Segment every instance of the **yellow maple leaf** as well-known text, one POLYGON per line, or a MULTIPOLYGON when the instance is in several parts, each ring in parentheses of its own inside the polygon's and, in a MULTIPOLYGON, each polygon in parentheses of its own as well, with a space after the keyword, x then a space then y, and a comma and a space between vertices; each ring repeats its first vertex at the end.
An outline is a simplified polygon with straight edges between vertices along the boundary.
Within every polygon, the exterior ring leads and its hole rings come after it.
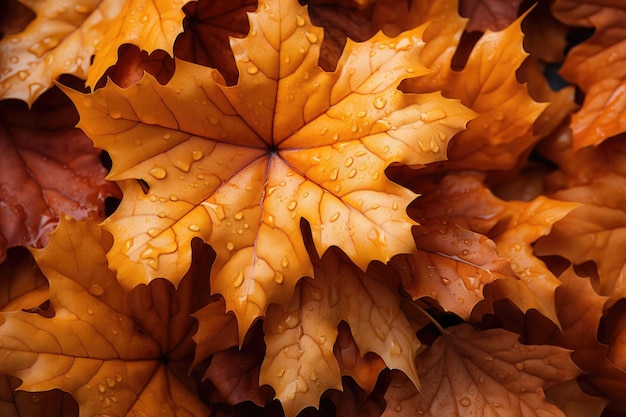
POLYGON ((109 179, 118 181, 125 194, 120 207, 104 224, 116 239, 108 258, 127 287, 164 276, 176 284, 190 265, 190 239, 200 236, 218 252, 211 279, 211 289, 224 295, 228 309, 236 312, 241 336, 271 302, 287 305, 297 280, 314 272, 301 236, 301 219, 308 220, 318 254, 335 245, 341 247, 362 270, 372 260, 388 261, 393 255, 415 250, 410 228, 415 224, 404 209, 417 195, 387 179, 384 172, 391 163, 424 164, 444 159, 449 138, 462 129, 473 113, 455 100, 444 99, 439 93, 406 94, 396 89, 402 80, 429 73, 416 57, 423 46, 423 26, 390 38, 380 33, 365 43, 348 42, 334 72, 326 72, 316 65, 324 32, 310 23, 306 9, 294 1, 262 0, 256 12, 249 15, 250 31, 246 38, 230 40, 240 75, 237 86, 226 86, 217 70, 177 60, 174 77, 164 87, 149 76, 126 90, 110 84, 87 96, 65 88, 82 116, 79 125, 99 147, 106 149, 114 161, 109 179), (145 192, 136 180, 140 179, 149 187, 145 192))
POLYGON ((133 0, 128 2, 117 0, 88 0, 77 2, 70 0, 49 0, 45 1, 24 1, 25 5, 31 8, 36 16, 23 31, 0 39, 0 55, 8 57, 0 66, 0 98, 18 98, 30 104, 53 84, 54 80, 60 75, 66 73, 87 79, 87 85, 93 88, 109 66, 117 61, 118 47, 125 43, 136 44, 149 53, 159 48, 172 54, 174 40, 182 30, 183 6, 188 0, 133 0), (94 53, 95 57, 92 65, 91 58, 94 53))

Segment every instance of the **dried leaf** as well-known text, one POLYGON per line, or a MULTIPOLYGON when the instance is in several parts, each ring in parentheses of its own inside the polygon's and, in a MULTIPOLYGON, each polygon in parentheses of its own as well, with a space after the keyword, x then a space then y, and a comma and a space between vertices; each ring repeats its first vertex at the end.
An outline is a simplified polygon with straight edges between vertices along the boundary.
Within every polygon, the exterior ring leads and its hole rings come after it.
MULTIPOLYGON (((579 204, 562 202, 541 196, 529 202, 515 201, 503 201, 494 196, 481 182, 477 175, 470 173, 463 173, 448 176, 434 186, 432 191, 424 194, 416 203, 412 216, 417 219, 440 216, 449 223, 454 223, 463 228, 485 235, 495 242, 498 255, 511 261, 511 267, 519 279, 504 278, 496 280, 485 288, 484 295, 491 300, 508 298, 523 311, 534 308, 553 321, 558 323, 554 305, 554 291, 561 283, 541 260, 533 254, 533 245, 540 237, 549 234, 553 224, 564 217, 579 204)), ((475 313, 483 314, 491 308, 489 303, 480 303, 484 307, 475 313)))
MULTIPOLYGON (((626 185, 626 173, 623 168, 626 154, 626 146, 622 140, 612 140, 595 147, 589 147, 573 153, 571 147, 558 151, 559 141, 550 149, 545 150, 561 168, 548 178, 547 191, 551 197, 563 200, 580 202, 585 204, 576 209, 555 226, 550 234, 538 241, 535 249, 538 255, 561 255, 578 266, 593 261, 597 281, 594 286, 600 294, 610 296, 613 302, 623 297, 626 292, 626 286, 623 275, 626 258, 622 252, 610 249, 623 246, 626 238, 626 199, 622 193, 615 192, 626 185)), ((565 132, 563 140, 569 138, 569 134, 565 132)))
POLYGON ((503 2, 496 0, 460 0, 459 5, 460 14, 470 18, 465 31, 471 32, 473 31, 484 32, 488 30, 495 31, 499 31, 504 29, 512 23, 517 17, 522 0, 515 0, 503 2))
POLYGON ((168 409, 165 415, 175 416, 174 410, 181 408, 190 415, 204 416, 207 411, 196 396, 183 385, 173 367, 185 356, 191 345, 185 341, 192 325, 189 314, 194 305, 190 301, 193 291, 190 280, 181 285, 178 293, 174 293, 170 284, 162 280, 127 293, 118 284, 114 274, 107 268, 105 254, 111 239, 97 228, 92 219, 79 222, 65 216, 52 236, 50 243, 45 249, 35 250, 35 258, 50 283, 50 298, 55 317, 46 318, 38 314, 19 311, 2 313, 0 360, 0 371, 23 379, 20 389, 31 391, 45 391, 57 388, 72 394, 78 403, 81 417, 106 413, 119 415, 163 412, 168 409), (57 261, 67 255, 64 262, 57 261), (161 361, 167 356, 170 361, 161 361))
POLYGON ((626 127, 623 122, 626 109, 626 103, 621 92, 624 88, 626 81, 626 74, 623 63, 626 58, 626 27, 622 24, 626 18, 626 6, 620 0, 608 0, 600 3, 584 0, 557 0, 552 6, 552 11, 557 18, 572 26, 594 27, 594 32, 592 37, 576 46, 569 52, 559 73, 569 81, 579 86, 586 94, 582 109, 573 115, 571 125, 574 135, 574 149, 579 149, 586 146, 597 145, 609 137, 626 131, 626 127))
POLYGON ((57 91, 41 99, 30 111, 23 103, 7 100, 0 102, 0 159, 3 171, 0 186, 0 260, 4 260, 8 248, 19 246, 43 247, 47 241, 46 234, 54 229, 62 212, 78 218, 83 218, 92 215, 99 219, 104 218, 104 202, 107 197, 118 195, 117 187, 103 179, 107 172, 99 160, 99 155, 83 132, 74 128, 76 113, 70 102, 57 91))
POLYGON ((365 43, 348 42, 335 73, 324 72, 316 65, 323 29, 312 26, 304 9, 295 2, 284 4, 273 0, 261 3, 258 11, 250 15, 251 29, 247 38, 231 40, 240 75, 237 86, 224 86, 218 71, 177 60, 174 77, 163 87, 148 75, 136 85, 124 90, 112 84, 87 96, 66 89, 81 113, 80 127, 100 146, 109 152, 114 162, 110 178, 118 181, 125 195, 120 207, 104 224, 116 239, 108 259, 126 287, 164 276, 176 284, 189 266, 189 241, 196 236, 211 244, 218 254, 211 279, 212 291, 223 294, 228 309, 236 312, 241 340, 252 322, 272 303, 287 305, 297 280, 313 272, 300 232, 301 218, 309 222, 318 254, 333 245, 340 246, 362 270, 373 260, 388 261, 394 254, 414 251, 410 230, 414 222, 406 215, 405 208, 417 195, 388 180, 383 172, 390 163, 423 164, 444 158, 448 139, 463 127, 472 113, 456 101, 444 99, 440 94, 405 94, 396 89, 401 80, 428 72, 414 56, 422 48, 421 27, 391 39, 380 33, 365 43), (146 194, 135 179, 145 180, 149 189, 146 194))
POLYGON ((546 400, 543 390, 576 377, 581 372, 569 358, 569 351, 558 347, 549 346, 523 345, 518 342, 518 335, 502 329, 477 331, 466 323, 446 329, 425 354, 421 354, 417 366, 423 385, 419 393, 399 374, 395 376, 386 395, 387 407, 382 416, 400 416, 408 410, 416 410, 419 415, 430 416, 459 416, 482 415, 519 416, 562 415, 558 408, 546 400))
POLYGON ((420 226, 415 229, 414 233, 418 250, 416 254, 395 256, 389 263, 400 275, 403 287, 415 300, 424 296, 434 298, 447 311, 453 312, 464 319, 468 319, 475 305, 483 299, 483 286, 503 277, 515 278, 508 259, 499 257, 495 243, 483 235, 462 228, 455 224, 439 218, 430 219, 420 218, 420 226))
POLYGON ((260 382, 268 384, 274 388, 287 416, 295 416, 299 411, 308 406, 318 407, 320 395, 327 389, 341 389, 341 371, 332 350, 337 338, 339 321, 344 320, 349 325, 360 353, 373 352, 380 356, 389 368, 402 370, 415 385, 419 384, 415 371, 414 356, 420 346, 411 326, 399 307, 400 299, 392 276, 387 269, 377 272, 372 265, 365 274, 348 261, 340 251, 334 248, 328 251, 316 265, 315 279, 306 278, 301 281, 288 308, 284 310, 276 305, 270 306, 264 322, 264 327, 267 350, 261 370, 260 382))
POLYGON ((61 74, 68 73, 81 78, 87 77, 87 85, 93 88, 108 67, 116 62, 118 47, 125 43, 135 43, 148 52, 161 49, 171 53, 174 40, 182 28, 183 13, 181 8, 184 0, 161 0, 154 2, 139 0, 124 3, 117 0, 89 0, 78 2, 70 0, 54 1, 25 2, 33 11, 36 16, 23 31, 6 37, 0 41, 0 53, 10 58, 0 68, 0 98, 16 98, 26 101, 30 106, 61 74), (96 55, 94 62, 90 66, 92 54, 96 55))

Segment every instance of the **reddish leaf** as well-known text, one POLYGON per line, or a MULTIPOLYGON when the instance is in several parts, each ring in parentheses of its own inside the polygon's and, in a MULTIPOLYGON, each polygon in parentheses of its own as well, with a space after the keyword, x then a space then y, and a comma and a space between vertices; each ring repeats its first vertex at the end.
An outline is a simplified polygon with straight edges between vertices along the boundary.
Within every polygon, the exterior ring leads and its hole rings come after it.
POLYGON ((106 171, 98 159, 99 152, 94 149, 89 139, 80 130, 73 128, 76 121, 76 111, 67 99, 56 91, 44 97, 29 111, 24 103, 9 101, 0 101, 0 157, 3 173, 0 184, 0 261, 4 260, 8 248, 18 246, 42 247, 47 241, 46 234, 54 229, 62 212, 78 218, 84 218, 92 215, 101 220, 104 216, 104 201, 107 197, 119 194, 113 183, 105 182, 106 171))
POLYGON ((569 352, 559 347, 529 345, 521 345, 518 341, 518 335, 499 329, 477 331, 468 325, 464 324, 445 329, 441 337, 437 339, 427 352, 421 355, 417 366, 423 385, 420 394, 399 374, 394 378, 386 395, 387 407, 383 416, 400 416, 408 410, 415 410, 421 416, 464 416, 479 415, 520 416, 563 415, 554 405, 546 401, 543 390, 576 377, 580 372, 569 357, 569 352))

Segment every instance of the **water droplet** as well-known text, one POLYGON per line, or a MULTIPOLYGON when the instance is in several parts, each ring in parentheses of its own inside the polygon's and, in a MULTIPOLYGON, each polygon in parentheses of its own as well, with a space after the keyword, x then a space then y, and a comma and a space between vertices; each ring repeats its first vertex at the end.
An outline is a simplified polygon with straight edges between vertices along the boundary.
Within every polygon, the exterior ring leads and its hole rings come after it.
POLYGON ((253 75, 259 72, 259 68, 253 65, 249 65, 251 66, 248 66, 247 71, 248 74, 253 75))
POLYGON ((227 250, 231 251, 235 249, 235 244, 232 242, 230 241, 226 243, 226 246, 225 244, 227 250))
POLYGON ((494 359, 492 355, 487 355, 484 357, 484 361, 491 362, 489 361, 493 361, 493 359, 494 359))
POLYGON ((397 210, 399 207, 399 205, 397 201, 393 201, 392 204, 392 208, 393 210, 397 210))
POLYGON ((179 201, 178 200, 178 196, 174 194, 173 194, 169 196, 169 200, 173 202, 179 201))
POLYGON ((337 132, 333 133, 332 138, 332 140, 337 141, 339 138, 339 134, 340 133, 337 132))
POLYGON ((340 215, 340 213, 339 212, 335 212, 329 219, 330 222, 334 222, 339 219, 340 215))
POLYGON ((122 376, 120 374, 116 374, 115 377, 114 376, 116 382, 119 383, 122 381, 122 376))
POLYGON ((287 268, 289 265, 289 259, 285 256, 284 256, 281 261, 281 265, 283 268, 287 268))
POLYGON ((394 410, 397 412, 401 412, 403 409, 402 405, 399 404, 395 406, 394 410))
POLYGON ((18 63, 19 61, 19 60, 18 56, 11 56, 9 59, 10 62, 14 64, 18 63))
POLYGON ((352 178, 356 176, 357 172, 357 170, 355 169, 353 169, 349 171, 347 175, 348 178, 352 178))
POLYGON ((85 14, 89 12, 91 9, 88 5, 84 4, 77 4, 74 6, 74 10, 79 13, 85 14))
POLYGON ((317 42, 318 41, 318 37, 314 33, 306 32, 306 37, 309 42, 313 44, 317 42))
POLYGON ((100 296, 104 294, 104 288, 99 284, 91 284, 88 289, 89 293, 90 293, 95 296, 100 296))
POLYGON ((122 115, 120 111, 116 109, 112 110, 110 110, 109 113, 110 117, 114 119, 118 119, 121 118, 122 115))
POLYGON ((379 177, 379 172, 374 172, 372 175, 372 180, 377 180, 379 177))
POLYGON ((464 397, 460 399, 459 402, 463 407, 467 407, 471 406, 471 401, 468 397, 464 397))
POLYGON ((244 276, 243 271, 239 271, 238 275, 235 278, 233 282, 233 286, 236 288, 239 288, 242 284, 244 280, 244 276))
POLYGON ((41 398, 40 395, 36 395, 36 394, 31 396, 31 402, 34 404, 39 404, 41 402, 41 398))
POLYGON ((522 362, 518 362, 515 364, 515 368, 520 371, 524 370, 524 364, 522 362))
POLYGON ((288 210, 293 211, 297 206, 297 202, 294 200, 292 200, 287 206, 288 210))
POLYGON ((196 232, 200 231, 200 227, 198 225, 194 224, 190 224, 189 226, 188 224, 188 229, 193 232, 196 232))
POLYGON ((366 110, 362 110, 357 113, 357 117, 362 118, 366 116, 367 115, 367 111, 366 110))
POLYGON ((147 232, 147 233, 150 237, 154 237, 158 236, 161 232, 161 230, 156 228, 149 228, 147 232))
POLYGON ((301 27, 305 25, 305 19, 301 16, 300 15, 296 15, 296 25, 299 27, 301 27))
POLYGON ((447 278, 442 276, 443 277, 440 277, 441 282, 445 285, 449 285, 451 281, 447 278))
POLYGON ((284 280, 284 274, 278 271, 276 271, 274 275, 273 279, 276 284, 282 284, 284 280))
POLYGON ((116 384, 116 381, 113 379, 105 376, 106 384, 109 388, 114 388, 116 384))
POLYGON ((22 81, 26 80, 30 74, 29 71, 25 70, 21 70, 20 72, 19 70, 17 74, 19 78, 22 81))
POLYGON ((152 176, 157 179, 163 179, 167 176, 167 172, 164 167, 163 167, 159 165, 155 165, 147 172, 152 176))
POLYGON ((318 377, 316 372, 314 371, 312 371, 309 376, 312 381, 316 381, 318 377))
POLYGON ((396 339, 392 339, 389 351, 390 355, 394 358, 398 358, 400 357, 402 353, 402 349, 401 347, 396 339))
POLYGON ((86 310, 88 315, 93 315, 94 313, 94 311, 90 308, 89 308, 86 310))
POLYGON ((196 151, 192 151, 192 158, 194 161, 198 161, 204 157, 203 152, 200 150, 194 150, 196 151))
POLYGON ((338 172, 339 172, 338 168, 334 168, 330 175, 330 179, 334 181, 335 180, 337 180, 338 176, 338 172))
POLYGON ((103 384, 98 384, 97 388, 100 393, 105 393, 106 391, 106 386, 103 384))
POLYGON ((285 370, 284 368, 280 368, 277 372, 277 374, 276 372, 277 377, 281 377, 285 374, 285 370))
POLYGON ((321 136, 325 135, 328 131, 328 127, 324 127, 320 129, 320 134, 321 136))

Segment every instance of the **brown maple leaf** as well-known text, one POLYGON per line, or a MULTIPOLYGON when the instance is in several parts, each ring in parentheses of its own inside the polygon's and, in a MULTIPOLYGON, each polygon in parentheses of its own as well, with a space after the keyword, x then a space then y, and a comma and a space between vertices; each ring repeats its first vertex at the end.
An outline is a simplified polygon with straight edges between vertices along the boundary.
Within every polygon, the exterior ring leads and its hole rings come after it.
POLYGON ((488 30, 495 31, 499 31, 504 29, 516 20, 522 0, 515 0, 504 2, 496 0, 459 0, 459 11, 461 15, 470 18, 465 31, 470 32, 476 31, 483 32, 488 30))
POLYGON ((611 296, 611 304, 622 298, 626 292, 626 284, 624 277, 626 258, 622 252, 610 250, 614 247, 622 247, 626 241, 626 199, 622 193, 615 191, 622 189, 626 184, 626 173, 623 168, 626 146, 622 136, 604 142, 596 147, 589 147, 576 151, 572 149, 571 131, 566 130, 550 144, 546 143, 543 148, 543 153, 559 165, 560 169, 547 178, 546 189, 547 194, 560 200, 580 202, 582 205, 556 224, 551 233, 537 242, 535 249, 538 255, 558 255, 564 257, 576 265, 590 264, 598 280, 593 285, 601 295, 611 296))
POLYGON ((175 410, 184 409, 188 415, 205 416, 207 411, 195 394, 187 390, 185 377, 177 369, 193 349, 189 336, 193 323, 189 314, 196 304, 192 279, 185 280, 175 292, 169 282, 162 280, 140 287, 129 293, 121 288, 114 275, 107 267, 105 253, 110 244, 111 238, 98 228, 92 219, 79 222, 65 216, 52 236, 49 245, 45 249, 34 250, 35 258, 50 283, 50 306, 54 313, 53 318, 25 311, 2 312, 0 331, 0 371, 22 379, 21 390, 38 392, 58 388, 71 394, 78 403, 81 416, 99 415, 105 412, 114 415, 165 413, 170 416, 180 415, 175 410))
POLYGON ((442 334, 428 350, 420 356, 417 366, 423 385, 419 394, 401 374, 395 376, 385 396, 387 407, 382 416, 388 417, 405 415, 406 410, 415 410, 419 415, 430 416, 454 416, 489 415, 508 416, 563 416, 560 410, 546 400, 543 390, 578 376, 581 372, 571 360, 569 351, 559 347, 535 345, 526 346, 519 343, 518 335, 502 329, 478 331, 465 323, 442 330, 442 334))
POLYGON ((8 100, 0 101, 0 157, 3 173, 0 183, 0 261, 4 260, 8 248, 19 246, 42 247, 47 241, 46 234, 54 229, 62 212, 80 218, 92 215, 101 220, 104 216, 106 197, 119 195, 119 191, 115 185, 104 180, 106 172, 99 159, 99 151, 95 149, 83 132, 74 128, 77 118, 75 109, 65 97, 55 90, 38 101, 30 111, 24 103, 8 100))
POLYGON ((401 80, 427 73, 415 55, 423 46, 421 27, 391 38, 380 33, 365 43, 348 43, 334 73, 325 72, 316 64, 324 31, 310 23, 305 9, 294 1, 264 1, 250 17, 250 32, 246 38, 230 40, 240 74, 237 86, 227 87, 216 70, 177 60, 175 76, 164 87, 147 75, 139 84, 123 89, 111 84, 87 96, 65 88, 82 114, 79 126, 114 159, 110 179, 117 180, 125 193, 120 207, 104 224, 116 239, 108 260, 128 287, 163 276, 176 284, 189 266, 189 241, 197 235, 212 245, 218 255, 211 278, 211 290, 223 294, 228 308, 236 313, 241 336, 271 302, 287 305, 297 280, 314 272, 299 231, 302 218, 309 222, 318 254, 337 244, 364 270, 371 260, 388 261, 394 254, 414 251, 411 228, 414 224, 404 209, 417 195, 388 180, 383 172, 390 163, 424 164, 444 158, 449 138, 463 127, 473 113, 457 102, 445 99, 439 94, 405 94, 396 89, 401 80), (149 189, 145 193, 136 179, 144 180, 149 189))
MULTIPOLYGON (((425 190, 424 194, 411 209, 411 215, 418 220, 431 217, 455 224, 463 228, 486 236, 494 242, 499 257, 509 259, 511 268, 517 277, 503 277, 494 281, 485 287, 484 296, 489 300, 508 298, 523 311, 534 308, 553 321, 558 323, 554 305, 554 291, 561 283, 543 262, 533 254, 533 245, 540 237, 548 234, 555 223, 577 207, 577 203, 564 202, 540 196, 529 202, 501 200, 492 194, 482 183, 480 174, 465 172, 446 176, 442 181, 428 185, 425 181, 413 187, 425 190)), ((491 310, 490 302, 483 302, 475 313, 479 315, 491 310)))
POLYGON ((558 19, 571 26, 594 27, 593 36, 572 48, 568 53, 560 72, 564 78, 580 87, 586 93, 582 108, 572 116, 571 126, 574 136, 574 148, 578 149, 591 145, 597 145, 609 137, 626 131, 623 117, 626 111, 626 103, 622 94, 626 81, 626 73, 624 69, 624 62, 626 58, 626 29, 623 23, 626 18, 626 7, 623 2, 610 0, 600 2, 585 0, 557 0, 552 6, 552 12, 558 19))

